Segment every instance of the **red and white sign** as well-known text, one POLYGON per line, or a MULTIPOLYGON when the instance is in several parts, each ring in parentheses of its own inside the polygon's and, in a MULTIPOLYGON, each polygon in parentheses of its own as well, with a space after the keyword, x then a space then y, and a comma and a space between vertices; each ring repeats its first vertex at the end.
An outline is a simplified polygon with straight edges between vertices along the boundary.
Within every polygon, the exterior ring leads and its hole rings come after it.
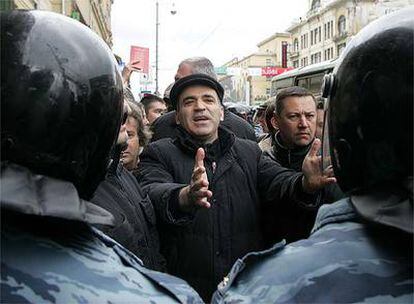
POLYGON ((149 70, 149 48, 142 47, 136 46, 131 46, 130 51, 130 62, 133 62, 139 60, 139 63, 135 64, 134 63, 134 67, 140 68, 143 73, 148 74, 149 70))
POLYGON ((280 74, 292 69, 293 68, 282 68, 274 66, 268 66, 266 67, 262 67, 261 70, 261 76, 272 77, 280 74))

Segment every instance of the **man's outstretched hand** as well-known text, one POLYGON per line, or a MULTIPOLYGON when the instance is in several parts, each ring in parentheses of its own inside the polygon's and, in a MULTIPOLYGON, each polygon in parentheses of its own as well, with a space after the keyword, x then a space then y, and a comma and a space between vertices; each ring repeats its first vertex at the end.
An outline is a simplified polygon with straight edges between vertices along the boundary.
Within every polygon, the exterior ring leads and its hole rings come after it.
POLYGON ((194 167, 190 183, 190 185, 185 187, 180 190, 179 197, 179 204, 183 212, 184 211, 190 211, 196 208, 210 208, 210 204, 207 200, 212 197, 212 192, 208 189, 209 183, 204 164, 205 152, 203 148, 199 148, 196 153, 194 167))
POLYGON ((312 144, 311 148, 308 153, 303 162, 302 169, 304 176, 302 180, 302 184, 303 190, 307 193, 313 193, 323 188, 327 185, 334 183, 336 183, 336 179, 333 175, 333 171, 332 168, 322 171, 321 166, 321 156, 317 155, 319 150, 321 146, 321 142, 317 137, 312 144))

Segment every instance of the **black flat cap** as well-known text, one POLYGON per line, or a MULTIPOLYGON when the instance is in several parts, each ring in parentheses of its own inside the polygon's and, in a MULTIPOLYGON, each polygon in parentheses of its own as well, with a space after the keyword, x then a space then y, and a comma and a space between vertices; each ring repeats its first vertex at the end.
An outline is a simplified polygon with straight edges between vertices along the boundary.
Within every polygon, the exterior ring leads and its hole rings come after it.
POLYGON ((184 90, 190 86, 197 85, 203 85, 211 88, 215 90, 221 102, 222 102, 224 93, 224 89, 218 81, 211 77, 207 75, 203 74, 194 74, 181 78, 175 82, 170 92, 170 100, 172 105, 174 109, 177 109, 178 101, 179 96, 184 90))

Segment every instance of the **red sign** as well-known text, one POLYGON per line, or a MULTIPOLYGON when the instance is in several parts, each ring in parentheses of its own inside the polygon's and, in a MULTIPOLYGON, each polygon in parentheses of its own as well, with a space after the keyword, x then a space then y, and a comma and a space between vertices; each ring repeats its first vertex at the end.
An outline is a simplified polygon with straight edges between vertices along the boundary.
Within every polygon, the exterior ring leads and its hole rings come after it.
POLYGON ((149 48, 147 48, 136 46, 131 46, 130 53, 130 62, 133 62, 139 60, 139 63, 135 64, 134 63, 134 67, 140 68, 143 73, 148 74, 149 70, 149 48))
POLYGON ((266 67, 262 67, 261 70, 261 74, 262 76, 271 77, 278 75, 292 69, 293 68, 282 68, 274 66, 268 66, 266 67))
POLYGON ((282 67, 285 68, 287 67, 287 51, 288 43, 285 41, 283 41, 282 44, 282 67))

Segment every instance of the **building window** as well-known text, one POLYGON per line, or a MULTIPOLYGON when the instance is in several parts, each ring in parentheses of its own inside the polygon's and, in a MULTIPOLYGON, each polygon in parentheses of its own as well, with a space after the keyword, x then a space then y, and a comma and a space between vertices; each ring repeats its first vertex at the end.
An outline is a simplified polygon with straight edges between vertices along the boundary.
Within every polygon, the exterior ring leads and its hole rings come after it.
POLYGON ((294 68, 298 68, 299 66, 299 60, 295 60, 294 62, 293 60, 293 66, 294 68))
POLYGON ((321 62, 321 52, 317 52, 319 53, 312 54, 311 57, 311 64, 313 64, 321 62))
POLYGON ((324 51, 324 60, 326 60, 324 61, 329 60, 333 58, 333 47, 329 48, 325 50, 324 51))
POLYGON ((296 52, 299 50, 299 43, 297 38, 294 39, 293 47, 293 51, 296 52))
POLYGON ((311 32, 311 45, 313 45, 317 43, 319 34, 319 30, 320 29, 316 28, 312 31, 311 32))
POLYGON ((266 59, 266 66, 272 66, 272 60, 270 59, 266 59))
POLYGON ((310 38, 311 36, 310 43, 311 47, 314 43, 314 30, 311 30, 310 33, 310 38))
POLYGON ((321 26, 319 26, 318 29, 318 41, 321 42, 321 26))
POLYGON ((266 94, 269 95, 270 95, 271 91, 271 89, 270 88, 266 88, 266 94))
POLYGON ((332 38, 333 34, 333 21, 331 21, 324 24, 324 40, 326 40, 332 38))
POLYGON ((338 33, 339 35, 343 35, 346 31, 346 21, 345 16, 341 15, 338 20, 338 33))
POLYGON ((308 47, 308 33, 307 33, 301 36, 301 49, 304 49, 308 47))
POLYGON ((327 61, 325 60, 330 60, 333 56, 333 48, 329 48, 325 50, 324 51, 324 60, 327 61))
POLYGON ((307 66, 308 64, 308 59, 309 58, 305 57, 301 59, 301 67, 307 66))
POLYGON ((346 45, 345 43, 341 43, 343 44, 339 44, 337 47, 337 53, 338 57, 339 57, 344 49, 345 49, 346 45))
POLYGON ((326 25, 326 38, 324 39, 330 39, 330 23, 329 21, 326 25))

